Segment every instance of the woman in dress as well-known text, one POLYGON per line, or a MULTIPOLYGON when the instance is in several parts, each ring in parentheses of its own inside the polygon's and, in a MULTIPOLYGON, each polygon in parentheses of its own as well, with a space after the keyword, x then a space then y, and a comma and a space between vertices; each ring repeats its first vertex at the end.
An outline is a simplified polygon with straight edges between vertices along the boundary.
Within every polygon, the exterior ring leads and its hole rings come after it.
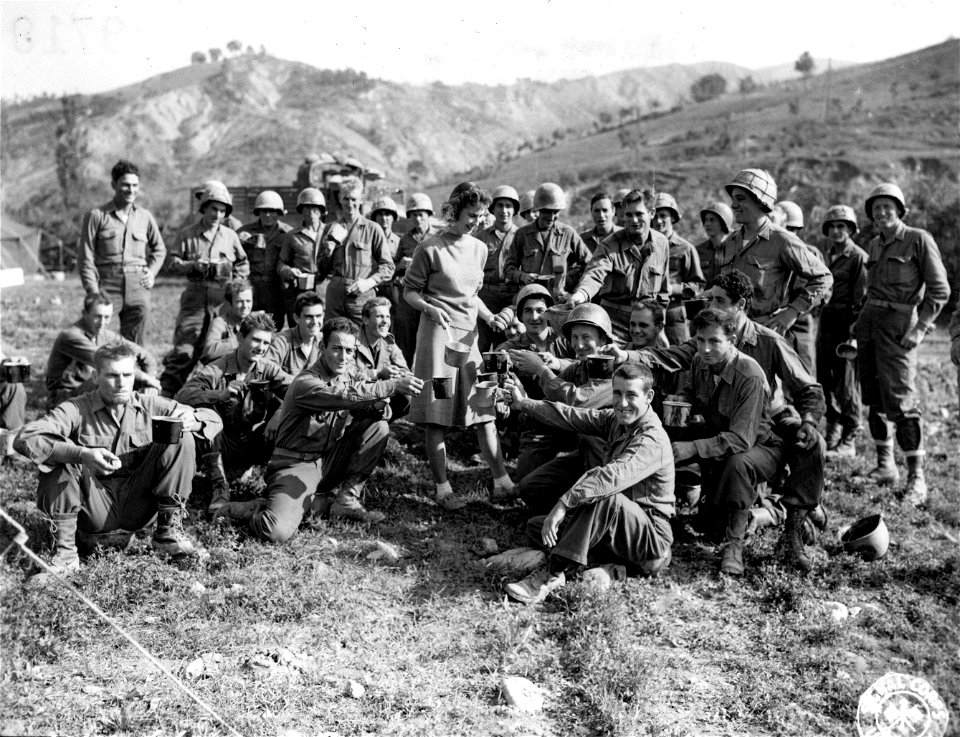
POLYGON ((425 425, 425 446, 439 501, 447 509, 457 509, 465 503, 455 496, 447 478, 445 428, 475 426, 482 457, 493 474, 495 496, 512 496, 513 484, 506 470, 494 422, 495 410, 480 399, 474 386, 481 358, 478 346, 477 317, 492 328, 502 330, 502 325, 478 297, 487 255, 487 246, 473 235, 484 225, 490 197, 473 182, 457 185, 441 210, 450 225, 424 241, 415 250, 404 281, 404 300, 423 314, 417 334, 413 373, 427 384, 422 394, 411 401, 410 421, 425 425), (470 350, 467 360, 459 369, 446 365, 443 348, 450 339, 468 345, 470 350), (454 386, 449 398, 437 398, 431 387, 434 377, 452 377, 454 386))

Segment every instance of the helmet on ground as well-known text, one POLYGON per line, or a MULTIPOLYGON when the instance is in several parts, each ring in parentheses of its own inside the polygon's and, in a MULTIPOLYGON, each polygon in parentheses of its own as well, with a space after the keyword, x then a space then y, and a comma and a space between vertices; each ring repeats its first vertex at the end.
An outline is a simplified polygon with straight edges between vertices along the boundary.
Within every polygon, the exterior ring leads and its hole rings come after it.
POLYGON ((907 210, 904 196, 900 188, 896 185, 892 183, 882 183, 874 188, 866 200, 865 209, 868 219, 873 220, 872 209, 873 201, 880 197, 887 197, 892 199, 897 203, 899 215, 901 218, 905 215, 907 210))
POLYGON ((732 195, 732 189, 739 187, 751 193, 758 201, 764 212, 771 212, 776 202, 777 192, 777 186, 775 181, 769 173, 761 169, 746 169, 740 171, 731 182, 724 186, 728 195, 732 195))
POLYGON ((323 193, 318 189, 310 187, 304 189, 298 194, 296 207, 297 213, 302 214, 304 206, 310 205, 320 207, 323 212, 326 213, 326 202, 323 193))
POLYGON ((591 303, 587 303, 576 306, 570 313, 562 328, 563 334, 570 341, 572 328, 576 324, 587 324, 598 328, 608 343, 614 340, 611 321, 607 312, 599 305, 591 303))
POLYGON ((492 203, 499 199, 506 199, 512 201, 516 213, 520 212, 520 199, 516 190, 512 187, 508 185, 502 185, 494 188, 492 195, 492 203))
POLYGON ((823 235, 827 235, 827 231, 828 227, 831 222, 844 222, 848 224, 852 235, 858 231, 858 225, 856 215, 854 211, 851 207, 844 205, 834 205, 828 209, 824 217, 821 230, 823 235))
POLYGON ((553 183, 542 183, 535 191, 533 199, 533 209, 538 210, 544 209, 551 210, 561 210, 567 208, 566 197, 561 187, 553 183))
POLYGON ((670 211, 673 223, 679 222, 682 216, 676 201, 672 195, 664 193, 660 193, 655 196, 653 204, 653 212, 663 209, 670 211))
POLYGON ((718 217, 721 221, 724 227, 724 232, 728 233, 733 229, 734 223, 734 217, 730 206, 722 202, 715 202, 709 204, 700 211, 700 215, 701 223, 703 223, 706 214, 711 213, 718 217))
POLYGON ((885 555, 889 546, 889 532, 880 514, 874 514, 859 520, 848 527, 840 531, 840 539, 846 552, 855 553, 868 561, 877 560, 885 555))
POLYGON ((405 208, 408 216, 414 211, 426 211, 432 216, 434 213, 432 202, 429 196, 423 193, 414 193, 407 199, 405 208))
POLYGON ((776 203, 775 207, 779 208, 785 215, 784 227, 795 227, 800 228, 804 227, 804 216, 801 208, 794 202, 785 200, 776 203))
POLYGON ((531 298, 535 297, 543 299, 549 307, 554 305, 555 301, 547 288, 541 284, 536 282, 525 285, 518 293, 515 300, 516 310, 516 316, 521 317, 525 301, 531 298))
POLYGON ((258 210, 276 210, 286 215, 286 212, 282 198, 276 191, 267 190, 260 193, 255 200, 253 211, 256 216, 258 210))
POLYGON ((374 214, 379 211, 391 212, 395 219, 399 218, 398 208, 393 199, 387 196, 383 196, 374 201, 371 210, 371 214, 374 214))
POLYGON ((233 200, 231 195, 226 186, 220 182, 214 181, 210 181, 200 197, 200 201, 199 210, 202 212, 208 203, 214 202, 218 202, 226 206, 226 216, 231 215, 233 208, 233 200))
POLYGON ((617 190, 612 199, 613 206, 621 205, 624 199, 632 190, 631 188, 622 188, 617 190))
POLYGON ((534 209, 533 206, 534 196, 535 190, 529 190, 520 197, 518 209, 520 214, 526 213, 534 209))

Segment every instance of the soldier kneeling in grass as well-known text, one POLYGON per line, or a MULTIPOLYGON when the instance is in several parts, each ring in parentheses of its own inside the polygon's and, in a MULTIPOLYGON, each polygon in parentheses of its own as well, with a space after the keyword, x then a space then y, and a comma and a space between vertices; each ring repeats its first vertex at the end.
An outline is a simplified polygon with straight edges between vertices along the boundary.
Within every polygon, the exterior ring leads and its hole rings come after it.
POLYGON ((528 536, 549 551, 549 567, 505 588, 510 597, 527 604, 537 603, 565 582, 567 573, 587 565, 604 569, 587 571, 584 578, 624 577, 628 567, 652 576, 670 564, 673 537, 670 522, 675 513, 674 480, 674 461, 668 436, 650 405, 653 395, 653 375, 647 367, 625 363, 613 375, 613 408, 596 410, 580 409, 553 402, 528 399, 520 383, 508 382, 512 400, 525 414, 558 429, 606 438, 603 463, 585 473, 562 495, 548 515, 531 517, 527 525, 528 536))
POLYGON ((147 396, 134 391, 137 353, 128 342, 102 345, 94 355, 96 389, 64 401, 45 416, 25 425, 15 441, 15 449, 39 465, 38 506, 49 517, 55 528, 55 553, 51 566, 60 574, 78 570, 77 531, 91 535, 141 529, 157 519, 152 541, 154 549, 173 556, 197 554, 201 549, 183 532, 182 519, 195 471, 195 435, 211 440, 223 429, 220 419, 213 410, 192 408, 159 396, 147 396), (179 420, 174 433, 157 443, 152 425, 159 417, 179 420))

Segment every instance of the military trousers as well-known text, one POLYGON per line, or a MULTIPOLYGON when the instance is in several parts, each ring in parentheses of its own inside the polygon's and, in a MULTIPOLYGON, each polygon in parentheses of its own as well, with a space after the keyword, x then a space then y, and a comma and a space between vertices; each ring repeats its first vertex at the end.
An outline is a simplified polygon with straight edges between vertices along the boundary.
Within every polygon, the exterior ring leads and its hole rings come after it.
POLYGON ((140 283, 140 279, 146 272, 146 266, 134 266, 106 265, 98 268, 99 280, 99 291, 113 301, 115 305, 119 303, 120 334, 125 338, 140 345, 144 345, 146 327, 149 319, 151 302, 150 291, 140 283))

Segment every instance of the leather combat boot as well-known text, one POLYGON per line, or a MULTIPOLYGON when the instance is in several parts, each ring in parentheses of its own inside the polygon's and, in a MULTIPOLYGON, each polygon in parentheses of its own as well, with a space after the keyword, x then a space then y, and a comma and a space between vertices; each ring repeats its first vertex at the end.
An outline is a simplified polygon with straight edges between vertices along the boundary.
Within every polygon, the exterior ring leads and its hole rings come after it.
POLYGON ((782 538, 782 560, 805 574, 812 570, 812 564, 805 551, 802 539, 803 524, 808 515, 808 510, 792 507, 788 507, 787 517, 782 538))
POLYGON ((928 492, 923 469, 923 457, 924 451, 907 451, 908 476, 903 491, 903 497, 905 502, 915 507, 920 507, 926 504, 928 496, 928 492))
POLYGON ((203 470, 209 481, 212 489, 212 496, 207 511, 212 518, 226 504, 230 502, 231 490, 227 479, 220 451, 203 454, 202 461, 203 470))
POLYGON ((729 513, 724 542, 722 546, 720 573, 735 576, 741 576, 744 572, 743 554, 745 545, 744 541, 747 527, 750 517, 750 510, 738 510, 729 513))
POLYGON ((334 500, 329 509, 330 520, 345 519, 370 523, 378 523, 384 520, 386 516, 383 512, 366 510, 359 498, 362 487, 358 488, 348 485, 344 485, 338 491, 334 500))
POLYGON ((157 523, 152 540, 152 547, 156 550, 174 557, 197 555, 201 553, 202 548, 186 535, 183 529, 182 522, 184 511, 181 506, 162 506, 158 508, 157 523))
POLYGON ((80 570, 80 563, 76 540, 78 514, 56 514, 51 516, 51 521, 55 541, 54 554, 50 563, 50 568, 61 576, 80 570))
POLYGON ((877 455, 877 467, 870 471, 867 475, 867 480, 880 485, 896 484, 899 480, 899 472, 894 461, 893 446, 892 440, 884 444, 877 443, 876 447, 877 455))

